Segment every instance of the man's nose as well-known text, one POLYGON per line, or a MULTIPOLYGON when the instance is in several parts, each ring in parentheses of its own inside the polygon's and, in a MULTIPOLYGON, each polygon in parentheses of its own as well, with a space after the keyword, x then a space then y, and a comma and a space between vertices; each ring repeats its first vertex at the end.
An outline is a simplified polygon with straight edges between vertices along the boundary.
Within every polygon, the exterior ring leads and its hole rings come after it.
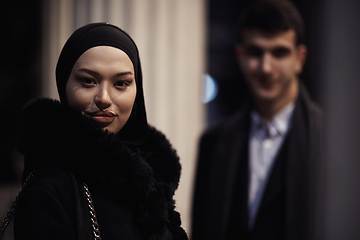
POLYGON ((272 57, 268 54, 265 53, 262 58, 261 67, 261 71, 266 74, 267 74, 271 73, 272 69, 272 57))
POLYGON ((103 110, 111 106, 112 103, 111 100, 109 92, 107 88, 107 86, 99 86, 99 88, 96 95, 94 100, 95 102, 95 103, 100 110, 103 110))

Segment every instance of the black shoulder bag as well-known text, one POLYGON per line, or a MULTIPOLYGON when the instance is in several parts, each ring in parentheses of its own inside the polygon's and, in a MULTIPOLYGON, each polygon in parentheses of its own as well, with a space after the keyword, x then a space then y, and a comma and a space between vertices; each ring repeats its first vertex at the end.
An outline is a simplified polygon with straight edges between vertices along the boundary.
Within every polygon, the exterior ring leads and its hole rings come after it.
MULTIPOLYGON (((87 185, 78 181, 73 174, 69 173, 72 180, 74 191, 75 196, 76 212, 77 223, 78 237, 79 240, 91 240, 89 239, 101 240, 99 226, 97 221, 96 214, 90 192, 87 185)), ((2 238, 7 228, 14 216, 17 204, 22 194, 23 189, 26 187, 33 176, 32 172, 27 178, 15 199, 9 209, 1 225, 0 230, 0 239, 2 238)))

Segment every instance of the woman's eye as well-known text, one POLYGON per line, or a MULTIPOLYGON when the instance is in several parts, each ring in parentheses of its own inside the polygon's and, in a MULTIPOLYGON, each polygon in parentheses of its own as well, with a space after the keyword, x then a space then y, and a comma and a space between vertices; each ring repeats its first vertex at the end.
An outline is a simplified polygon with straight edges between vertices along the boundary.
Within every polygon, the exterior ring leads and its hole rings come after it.
POLYGON ((118 81, 114 84, 116 88, 120 89, 124 89, 131 84, 130 83, 129 81, 118 81))
POLYGON ((96 83, 93 79, 89 78, 82 78, 81 80, 80 78, 80 82, 84 85, 83 86, 87 87, 91 87, 96 85, 96 83))

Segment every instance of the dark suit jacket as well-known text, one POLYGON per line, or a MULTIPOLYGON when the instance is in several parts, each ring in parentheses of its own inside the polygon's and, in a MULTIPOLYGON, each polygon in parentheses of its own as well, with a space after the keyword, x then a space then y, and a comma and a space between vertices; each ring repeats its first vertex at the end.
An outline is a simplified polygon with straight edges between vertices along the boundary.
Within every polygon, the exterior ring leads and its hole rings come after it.
POLYGON ((192 235, 192 240, 253 239, 284 239, 288 240, 297 239, 301 240, 314 238, 315 217, 319 216, 316 208, 318 200, 318 190, 321 178, 322 150, 321 138, 322 124, 322 113, 310 98, 304 86, 300 83, 300 91, 292 118, 292 126, 287 137, 280 150, 273 169, 252 231, 248 231, 248 144, 251 104, 247 104, 229 119, 208 131, 201 137, 194 196, 192 235))

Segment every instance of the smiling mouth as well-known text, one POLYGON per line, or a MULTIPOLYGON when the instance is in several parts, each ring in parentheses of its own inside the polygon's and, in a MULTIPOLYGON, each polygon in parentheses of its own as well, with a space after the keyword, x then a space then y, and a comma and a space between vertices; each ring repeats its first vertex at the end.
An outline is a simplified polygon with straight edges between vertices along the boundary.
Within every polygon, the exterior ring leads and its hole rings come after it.
POLYGON ((260 77, 258 81, 261 86, 266 88, 270 88, 276 83, 273 79, 264 77, 260 77))

